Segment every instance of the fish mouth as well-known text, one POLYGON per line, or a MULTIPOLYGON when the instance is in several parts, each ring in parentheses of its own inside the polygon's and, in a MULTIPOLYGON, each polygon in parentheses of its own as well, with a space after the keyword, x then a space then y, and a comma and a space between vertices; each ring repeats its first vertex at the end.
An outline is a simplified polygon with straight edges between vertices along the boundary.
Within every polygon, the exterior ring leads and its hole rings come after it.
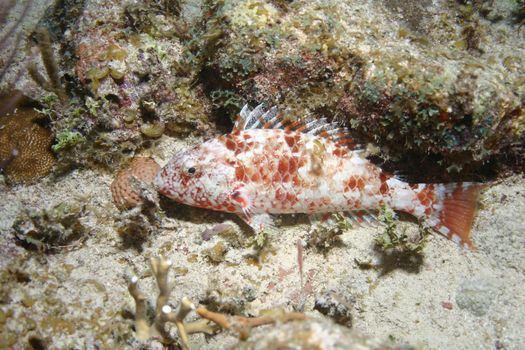
POLYGON ((157 174, 154 179, 153 184, 154 189, 165 196, 166 192, 167 189, 163 180, 163 176, 165 172, 165 170, 163 167, 157 174))

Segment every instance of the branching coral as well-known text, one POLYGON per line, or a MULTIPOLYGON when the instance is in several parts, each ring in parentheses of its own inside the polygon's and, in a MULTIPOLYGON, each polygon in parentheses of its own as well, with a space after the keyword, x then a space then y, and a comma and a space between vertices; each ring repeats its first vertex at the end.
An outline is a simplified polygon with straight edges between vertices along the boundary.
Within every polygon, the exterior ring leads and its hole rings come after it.
POLYGON ((135 318, 135 326, 137 337, 141 340, 146 340, 152 337, 161 337, 164 343, 171 343, 176 341, 166 329, 166 323, 175 323, 179 333, 180 342, 183 348, 188 348, 188 334, 200 332, 209 334, 213 334, 216 328, 206 321, 199 321, 188 323, 183 322, 188 313, 196 308, 186 297, 182 299, 178 312, 174 312, 171 307, 167 304, 172 289, 168 282, 168 273, 171 266, 172 262, 162 257, 158 258, 152 258, 150 262, 152 271, 156 279, 159 290, 159 294, 156 303, 154 322, 149 325, 146 312, 146 297, 138 290, 138 277, 132 276, 128 289, 135 302, 136 307, 135 318))
POLYGON ((201 306, 196 309, 197 314, 205 319, 213 322, 222 329, 227 329, 232 330, 238 333, 241 340, 245 340, 248 337, 250 329, 259 326, 278 323, 279 322, 301 321, 306 319, 306 317, 303 313, 297 312, 286 312, 279 310, 270 314, 254 317, 231 316, 220 313, 212 312, 201 306))
POLYGON ((294 312, 275 312, 255 317, 231 316, 211 311, 202 306, 197 308, 189 299, 183 298, 176 313, 168 303, 172 288, 168 281, 168 272, 173 262, 162 257, 150 259, 152 271, 156 280, 159 292, 156 302, 154 321, 150 323, 147 317, 146 297, 138 290, 138 277, 133 276, 128 287, 129 292, 135 301, 135 327, 137 338, 143 341, 153 337, 160 337, 162 342, 167 344, 172 343, 177 339, 166 329, 168 323, 174 323, 177 329, 179 343, 183 349, 188 349, 189 345, 188 335, 195 333, 213 334, 220 330, 232 330, 237 333, 241 339, 246 339, 251 328, 263 325, 300 320, 305 320, 306 316, 302 313, 294 312), (189 322, 184 321, 191 311, 195 311, 202 319, 189 322))

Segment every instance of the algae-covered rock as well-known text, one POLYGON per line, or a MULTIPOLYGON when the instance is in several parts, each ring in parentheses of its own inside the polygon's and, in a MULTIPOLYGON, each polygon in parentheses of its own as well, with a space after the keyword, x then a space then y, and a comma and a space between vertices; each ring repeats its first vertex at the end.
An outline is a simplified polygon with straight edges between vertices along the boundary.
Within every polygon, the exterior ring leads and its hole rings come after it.
POLYGON ((27 210, 18 216, 12 226, 12 230, 16 238, 25 245, 43 252, 54 251, 65 248, 73 242, 78 240, 88 233, 88 230, 81 220, 84 214, 84 208, 82 204, 75 202, 62 202, 51 207, 39 210, 27 210))
POLYGON ((258 292, 255 288, 248 283, 244 285, 240 285, 230 286, 226 283, 220 281, 216 279, 212 279, 209 284, 209 288, 207 289, 205 298, 201 301, 209 310, 232 314, 242 314, 249 303, 256 300, 258 292))
POLYGON ((289 117, 320 116, 342 120, 364 139, 382 146, 384 160, 402 161, 408 168, 425 158, 429 159, 425 165, 450 172, 478 169, 482 162, 500 157, 504 152, 507 164, 522 158, 524 131, 524 71, 521 59, 525 52, 525 46, 511 19, 495 25, 481 11, 475 11, 467 6, 448 2, 403 2, 402 6, 392 2, 350 2, 341 0, 297 2, 251 1, 226 0, 216 2, 213 14, 200 36, 202 46, 192 51, 200 58, 201 76, 213 101, 232 115, 243 102, 277 104, 289 117))
POLYGON ((351 303, 353 301, 351 297, 341 296, 335 293, 331 292, 326 292, 315 297, 314 309, 327 316, 333 319, 335 322, 344 326, 351 327, 352 325, 352 315, 353 307, 351 303))
POLYGON ((67 154, 86 159, 114 167, 130 153, 134 153, 165 133, 179 138, 194 132, 208 133, 212 119, 218 122, 219 130, 228 130, 231 121, 244 103, 275 105, 288 117, 324 117, 341 121, 353 130, 358 139, 382 146, 379 161, 424 178, 449 176, 478 177, 494 168, 490 162, 496 160, 508 167, 522 164, 525 133, 525 73, 523 62, 525 46, 522 36, 523 2, 387 1, 383 2, 334 0, 324 1, 195 0, 190 2, 148 2, 136 4, 118 0, 108 5, 99 1, 82 2, 83 11, 74 11, 65 19, 48 12, 42 21, 50 31, 49 56, 55 55, 63 87, 56 87, 75 97, 56 110, 52 125, 55 135, 79 133, 87 142, 65 149, 59 157, 65 160, 67 154), (80 107, 83 113, 70 113, 80 107))

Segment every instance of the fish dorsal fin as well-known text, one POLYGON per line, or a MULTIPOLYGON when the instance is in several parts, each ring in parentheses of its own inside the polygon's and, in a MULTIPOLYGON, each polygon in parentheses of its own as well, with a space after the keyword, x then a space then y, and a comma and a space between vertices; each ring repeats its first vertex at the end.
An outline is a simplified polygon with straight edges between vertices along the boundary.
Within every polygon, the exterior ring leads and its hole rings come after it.
POLYGON ((338 146, 343 146, 352 149, 358 148, 357 145, 347 129, 334 122, 329 122, 324 118, 311 120, 305 119, 292 120, 283 118, 282 114, 278 112, 276 105, 265 112, 263 104, 260 104, 252 110, 246 105, 242 108, 233 128, 233 132, 238 131, 254 129, 282 129, 286 131, 294 131, 326 138, 334 142, 338 146))

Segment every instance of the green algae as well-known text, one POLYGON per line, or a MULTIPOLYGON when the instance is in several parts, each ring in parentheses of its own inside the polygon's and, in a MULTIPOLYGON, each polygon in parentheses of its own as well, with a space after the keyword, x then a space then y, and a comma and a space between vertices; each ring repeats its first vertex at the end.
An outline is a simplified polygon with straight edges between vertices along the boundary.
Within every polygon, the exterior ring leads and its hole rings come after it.
POLYGON ((58 152, 66 148, 71 147, 85 141, 85 139, 79 132, 75 131, 65 131, 57 135, 57 139, 56 143, 52 146, 53 152, 58 152))

